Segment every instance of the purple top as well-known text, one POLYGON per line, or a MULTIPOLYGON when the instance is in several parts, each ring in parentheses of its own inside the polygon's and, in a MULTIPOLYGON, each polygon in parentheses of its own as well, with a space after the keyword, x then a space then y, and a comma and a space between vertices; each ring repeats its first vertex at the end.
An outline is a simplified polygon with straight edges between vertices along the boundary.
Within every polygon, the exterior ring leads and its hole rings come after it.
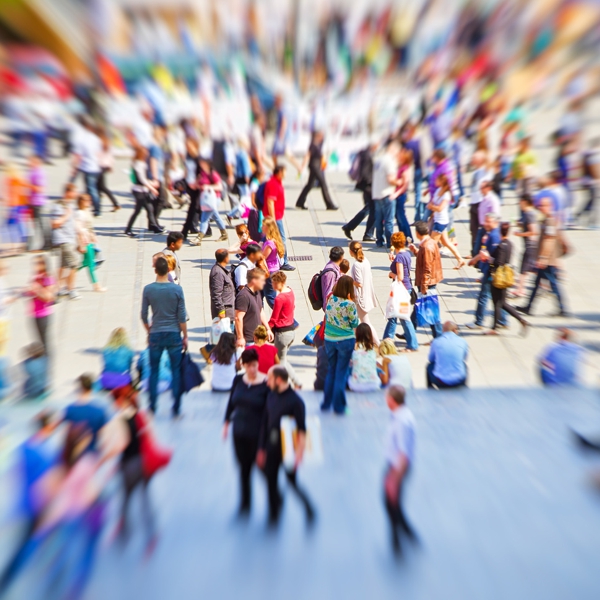
POLYGON ((277 248, 275 242, 272 240, 266 240, 262 245, 263 250, 268 247, 271 248, 271 252, 265 260, 270 273, 275 273, 273 272, 279 271, 280 267, 279 258, 277 252, 277 248))
POLYGON ((412 285, 410 277, 411 263, 411 254, 409 250, 404 250, 397 253, 395 260, 391 263, 390 268, 391 272, 395 275, 397 274, 397 265, 402 263, 403 269, 403 278, 402 282, 408 292, 412 289, 412 285))
POLYGON ((331 261, 330 261, 325 265, 324 270, 329 270, 321 276, 321 281, 323 301, 323 310, 326 311, 327 302, 329 297, 332 293, 336 283, 341 276, 339 265, 331 261))
MULTIPOLYGON (((44 170, 40 165, 31 169, 29 173, 29 181, 31 185, 42 187, 45 191, 46 185, 46 178, 44 170)), ((41 192, 31 191, 30 198, 30 206, 45 206, 47 199, 44 191, 41 192)))
POLYGON ((446 175, 447 178, 450 185, 450 189, 452 190, 454 186, 454 170, 448 158, 446 158, 436 166, 434 171, 429 181, 429 188, 430 198, 433 198, 436 188, 437 190, 435 182, 438 176, 442 174, 446 175))

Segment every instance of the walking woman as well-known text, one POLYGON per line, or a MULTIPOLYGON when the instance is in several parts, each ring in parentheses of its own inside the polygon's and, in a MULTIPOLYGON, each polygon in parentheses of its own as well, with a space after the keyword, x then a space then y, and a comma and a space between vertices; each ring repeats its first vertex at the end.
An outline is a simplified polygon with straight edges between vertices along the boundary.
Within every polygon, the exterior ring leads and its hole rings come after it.
POLYGON ((99 134, 102 144, 102 150, 100 154, 99 163, 101 170, 97 185, 99 195, 106 194, 113 205, 113 212, 120 210, 120 206, 112 191, 108 188, 106 180, 108 173, 112 171, 114 164, 114 160, 110 146, 110 141, 105 131, 100 131, 99 134))
POLYGON ((369 318, 368 313, 375 308, 378 304, 372 277, 371 266, 369 262, 364 255, 362 244, 357 241, 352 241, 349 245, 350 254, 355 260, 350 271, 350 275, 354 281, 355 291, 355 299, 358 316, 361 323, 365 323, 369 325, 373 331, 373 337, 376 345, 380 344, 376 333, 371 324, 369 318))
POLYGON ((491 294, 494 307, 494 323, 492 329, 485 333, 489 335, 498 335, 498 328, 502 319, 502 311, 505 311, 519 321, 522 326, 522 335, 526 335, 530 323, 525 320, 515 308, 506 302, 507 287, 496 287, 495 283, 499 283, 495 277, 496 273, 500 268, 510 264, 512 252, 512 242, 508 239, 510 228, 510 223, 504 222, 500 226, 501 240, 494 250, 491 256, 485 251, 485 256, 487 256, 490 264, 491 282, 491 294))
POLYGON ((91 205, 91 198, 86 194, 81 194, 78 199, 78 209, 75 214, 75 221, 78 229, 79 239, 79 251, 83 255, 83 259, 79 269, 87 268, 95 292, 105 292, 106 288, 102 287, 99 283, 95 273, 96 267, 96 247, 97 239, 94 231, 93 220, 93 216, 90 209, 91 205))
MULTIPOLYGON (((410 295, 413 288, 410 275, 412 254, 406 246, 406 238, 403 232, 399 231, 394 233, 391 238, 391 243, 393 248, 396 252, 395 257, 391 252, 390 278, 401 282, 410 295)), ((386 327, 382 338, 394 340, 395 333, 399 321, 403 328, 406 345, 406 351, 412 352, 418 350, 419 346, 415 328, 411 320, 399 319, 393 318, 387 320, 386 327)))
POLYGON ((450 220, 449 208, 452 201, 452 195, 450 189, 450 184, 447 176, 443 174, 439 174, 436 180, 436 189, 433 197, 426 207, 432 212, 433 227, 431 232, 431 236, 434 241, 440 242, 451 251, 458 261, 457 270, 464 266, 465 262, 460 255, 455 245, 451 243, 448 237, 448 231, 450 220))
POLYGON ((48 335, 49 321, 53 312, 53 308, 56 298, 56 284, 55 280, 49 272, 46 257, 39 255, 34 258, 33 262, 34 272, 34 276, 26 293, 32 299, 31 308, 31 313, 40 342, 43 344, 46 354, 48 354, 48 335))
POLYGON ((190 138, 186 138, 185 177, 186 190, 189 197, 189 202, 187 216, 182 231, 185 241, 189 233, 198 234, 199 230, 199 222, 200 212, 199 199, 200 191, 198 187, 197 181, 199 170, 199 146, 197 140, 190 138))
POLYGON ((412 237, 408 220, 405 211, 405 205, 408 197, 409 179, 409 169, 413 162, 413 155, 411 150, 407 148, 401 148, 399 156, 399 167, 397 177, 399 184, 396 189, 395 193, 396 199, 396 219, 399 231, 403 232, 407 239, 412 237))
POLYGON ((325 313, 325 326, 324 339, 329 368, 325 382, 324 399, 321 405, 321 410, 326 411, 333 405, 334 412, 340 416, 346 413, 346 387, 350 372, 350 362, 355 344, 355 330, 359 324, 355 299, 355 288, 353 279, 349 276, 345 275, 339 278, 327 303, 325 313))
POLYGON ((152 197, 158 194, 158 188, 155 183, 147 178, 147 168, 148 150, 141 146, 136 146, 132 166, 131 176, 133 184, 131 189, 135 200, 135 207, 125 230, 126 235, 133 238, 138 237, 133 233, 132 228, 136 220, 142 209, 146 210, 150 227, 148 228, 154 233, 162 233, 165 229, 160 226, 155 218, 154 209, 154 205, 152 197))
POLYGON ((244 517, 250 512, 251 504, 251 474, 257 453, 262 418, 269 390, 266 383, 267 376, 259 371, 258 364, 258 355, 256 350, 248 348, 242 352, 241 361, 245 373, 235 377, 225 415, 225 420, 223 430, 223 439, 227 438, 229 427, 233 422, 233 444, 240 471, 240 480, 241 498, 239 514, 244 517))
POLYGON ((269 275, 266 280, 263 293, 269 307, 273 309, 276 294, 271 279, 272 276, 279 271, 281 262, 285 255, 285 248, 277 225, 275 221, 272 217, 264 217, 262 230, 265 240, 262 246, 262 254, 267 266, 269 275))

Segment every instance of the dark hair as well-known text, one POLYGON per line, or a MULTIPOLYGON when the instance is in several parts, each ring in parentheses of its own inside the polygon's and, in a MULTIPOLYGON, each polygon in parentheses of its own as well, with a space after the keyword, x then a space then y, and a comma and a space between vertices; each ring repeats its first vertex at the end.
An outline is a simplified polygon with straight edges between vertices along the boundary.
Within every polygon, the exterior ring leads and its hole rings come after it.
POLYGON ((355 298, 354 291, 354 282, 351 277, 346 275, 342 275, 338 280, 334 287, 333 291, 333 295, 339 298, 346 299, 350 298, 353 302, 355 298))
POLYGON ((169 270, 167 259, 163 257, 159 257, 156 261, 154 266, 156 274, 160 276, 164 276, 168 274, 169 270))
POLYGON ((446 153, 443 149, 439 148, 435 150, 434 149, 433 155, 434 157, 439 159, 442 160, 446 158, 446 153))
POLYGON ((285 171, 285 165, 284 165, 279 164, 274 167, 273 174, 275 176, 284 171, 285 171))
POLYGON ((231 364, 232 358, 235 354, 236 350, 236 339, 234 333, 225 332, 222 333, 216 346, 213 350, 211 356, 212 361, 222 365, 227 365, 231 364))
POLYGON ((427 223, 423 221, 417 221, 415 224, 415 231, 420 235, 427 235, 429 231, 427 223))
POLYGON ((259 245, 254 243, 251 243, 246 246, 245 252, 247 256, 254 254, 261 251, 261 249, 259 245))
POLYGON ((374 348, 374 343, 372 330, 369 324, 365 323, 360 323, 355 331, 356 343, 361 345, 365 350, 369 351, 374 348))
POLYGON ((34 423, 37 431, 43 429, 51 424, 52 420, 52 414, 48 409, 44 409, 34 417, 34 423))
POLYGON ((215 254, 215 258, 218 263, 219 263, 223 262, 230 252, 226 249, 221 248, 221 249, 216 250, 215 254))
POLYGON ((87 391, 91 391, 93 387, 93 383, 94 379, 92 375, 88 373, 83 373, 85 374, 80 375, 77 381, 82 389, 82 390, 87 391))
POLYGON ((532 206, 533 204, 533 199, 530 194, 526 194, 528 193, 524 194, 520 197, 520 201, 521 201, 525 203, 529 206, 532 206))
POLYGON ((259 358, 257 351, 253 348, 249 348, 244 350, 241 355, 241 364, 248 364, 254 362, 258 362, 259 358))
POLYGON ((289 374, 286 368, 280 365, 275 365, 277 366, 272 367, 272 373, 274 378, 278 378, 281 379, 286 384, 289 380, 289 374))
POLYGON ((350 252, 356 254, 357 261, 359 262, 363 262, 364 258, 364 253, 362 245, 359 241, 353 240, 355 241, 350 242, 349 247, 350 252))
POLYGON ((87 435, 89 435, 89 430, 83 422, 71 423, 66 433, 64 445, 62 453, 62 461, 64 465, 70 468, 74 465, 78 457, 75 453, 77 447, 85 437, 87 435))
POLYGON ((386 392, 388 396, 392 398, 397 405, 401 405, 404 404, 405 400, 406 391, 404 387, 400 385, 392 385, 387 388, 386 392))
POLYGON ((334 262, 337 262, 344 257, 344 249, 339 246, 335 246, 330 250, 329 255, 329 259, 334 262))
POLYGON ((350 264, 348 260, 343 258, 339 264, 340 272, 343 274, 347 274, 350 269, 350 264))
POLYGON ((183 240, 183 235, 181 232, 177 231, 172 231, 170 232, 169 232, 166 239, 166 243, 167 247, 169 247, 180 240, 183 240))
POLYGON ((508 235, 510 228, 510 223, 508 222, 502 222, 500 228, 500 232, 502 237, 506 237, 508 235))

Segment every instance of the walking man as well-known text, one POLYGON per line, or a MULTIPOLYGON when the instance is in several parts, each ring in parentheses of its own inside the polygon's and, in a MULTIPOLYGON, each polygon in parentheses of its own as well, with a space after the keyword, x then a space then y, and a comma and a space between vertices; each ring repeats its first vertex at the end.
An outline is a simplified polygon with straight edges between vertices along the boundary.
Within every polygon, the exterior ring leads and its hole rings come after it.
POLYGON ((391 245, 391 236, 393 231, 396 202, 391 197, 400 182, 397 178, 399 154, 399 145, 393 140, 386 147, 382 153, 375 158, 374 164, 372 190, 373 203, 375 211, 376 241, 377 247, 383 247, 385 243, 389 249, 391 245))
POLYGON ((237 339, 236 343, 238 347, 244 348, 248 344, 254 343, 254 330, 261 324, 266 327, 268 334, 268 341, 272 342, 274 338, 264 311, 263 305, 263 301, 261 293, 265 285, 266 274, 261 268, 253 268, 247 272, 247 284, 240 290, 235 299, 235 330, 237 339))
POLYGON ((300 209, 306 209, 305 203, 308 195, 317 182, 322 192, 324 202, 328 210, 337 210, 338 208, 331 199, 328 188, 323 167, 323 147, 324 137, 322 131, 314 131, 308 152, 301 166, 301 172, 308 162, 309 170, 309 177, 307 182, 300 194, 296 203, 296 207, 300 209))

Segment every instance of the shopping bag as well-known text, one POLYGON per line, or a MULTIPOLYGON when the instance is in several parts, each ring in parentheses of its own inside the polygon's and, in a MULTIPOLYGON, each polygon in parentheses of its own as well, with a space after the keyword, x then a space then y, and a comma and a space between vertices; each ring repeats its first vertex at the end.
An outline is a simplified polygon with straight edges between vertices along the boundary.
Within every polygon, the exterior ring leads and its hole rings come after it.
POLYGON ((511 266, 507 264, 497 267, 492 276, 492 282, 494 287, 498 289, 506 289, 512 287, 514 284, 514 272, 511 266))
POLYGON ((303 337, 302 343, 309 346, 314 346, 314 344, 315 338, 317 334, 321 327, 321 323, 318 323, 318 324, 314 326, 304 338, 303 337))
MULTIPOLYGON (((323 447, 322 443, 320 419, 317 415, 306 416, 306 441, 302 464, 317 465, 323 463, 323 447)), ((296 422, 294 418, 289 416, 283 416, 280 423, 283 463, 287 470, 292 469, 295 465, 298 432, 296 422)))
POLYGON ((173 453, 171 449, 161 446, 156 439, 148 423, 147 418, 141 410, 135 415, 136 426, 138 430, 138 435, 140 443, 140 451, 142 462, 142 468, 145 478, 151 478, 156 472, 169 464, 173 453))
POLYGON ((428 294, 430 295, 420 296, 416 301, 415 308, 417 319, 417 325, 421 327, 435 324, 440 322, 440 316, 439 299, 437 294, 428 294))
POLYGON ((386 319, 395 319, 409 320, 411 313, 411 300, 409 292, 407 291, 402 282, 394 281, 391 286, 390 294, 386 306, 386 319))
POLYGON ((187 351, 182 354, 181 373, 182 393, 187 393, 194 388, 200 386, 205 381, 198 366, 192 359, 187 351))
POLYGON ((201 211, 206 212, 210 212, 218 210, 219 201, 215 191, 212 189, 208 189, 203 191, 200 195, 200 205, 201 211))
POLYGON ((211 344, 215 345, 218 343, 222 333, 229 332, 231 331, 231 321, 229 317, 225 317, 220 319, 218 318, 213 319, 211 329, 211 344))

